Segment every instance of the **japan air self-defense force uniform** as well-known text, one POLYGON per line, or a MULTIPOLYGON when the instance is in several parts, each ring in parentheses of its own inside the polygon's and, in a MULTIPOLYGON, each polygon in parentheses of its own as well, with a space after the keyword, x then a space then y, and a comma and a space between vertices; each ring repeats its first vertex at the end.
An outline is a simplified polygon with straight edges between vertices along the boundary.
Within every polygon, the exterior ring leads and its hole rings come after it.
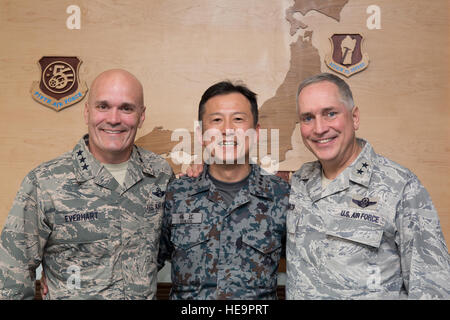
POLYGON ((166 259, 172 260, 171 274, 173 286, 171 293, 171 299, 276 299, 277 272, 282 246, 282 240, 285 235, 285 222, 288 203, 289 185, 280 178, 272 175, 264 175, 258 166, 252 165, 249 181, 237 194, 230 206, 226 205, 207 173, 207 169, 197 178, 184 177, 173 181, 168 188, 163 222, 159 261, 162 265, 166 259))
POLYGON ((357 159, 322 191, 321 166, 318 161, 304 164, 293 176, 291 183, 290 208, 287 218, 287 299, 394 299, 407 297, 417 299, 450 298, 449 256, 437 214, 429 195, 416 176, 407 169, 375 153, 370 144, 359 138, 357 142, 364 146, 357 159))
POLYGON ((86 143, 88 137, 84 136, 72 151, 39 166, 30 172, 23 181, 14 202, 1 235, 0 254, 0 298, 9 299, 34 298, 35 269, 42 262, 49 290, 47 298, 56 299, 153 299, 156 293, 157 255, 166 187, 173 174, 167 162, 156 154, 134 146, 123 185, 119 185, 110 173, 89 152, 86 143))

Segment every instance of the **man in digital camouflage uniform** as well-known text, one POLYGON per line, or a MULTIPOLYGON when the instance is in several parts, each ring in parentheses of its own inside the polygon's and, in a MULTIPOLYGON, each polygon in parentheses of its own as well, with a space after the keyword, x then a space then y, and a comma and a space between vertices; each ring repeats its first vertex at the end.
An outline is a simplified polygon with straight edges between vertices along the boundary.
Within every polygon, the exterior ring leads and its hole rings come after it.
POLYGON ((48 287, 47 299, 153 299, 156 292, 157 256, 164 199, 166 187, 173 173, 168 163, 159 156, 134 145, 135 133, 145 120, 145 111, 142 86, 134 76, 123 70, 109 70, 99 75, 92 84, 84 115, 89 133, 81 139, 72 151, 39 166, 28 174, 23 181, 12 207, 1 235, 0 254, 0 297, 4 299, 30 299, 34 297, 35 270, 42 261, 48 287))
POLYGON ((210 163, 197 178, 183 177, 170 183, 167 191, 160 248, 159 263, 161 268, 166 260, 171 260, 171 269, 172 289, 170 295, 170 299, 276 299, 277 273, 285 230, 285 221, 288 204, 289 185, 277 176, 265 174, 259 166, 249 164, 249 155, 250 139, 243 138, 242 134, 252 130, 257 135, 259 128, 256 95, 245 87, 227 82, 220 82, 207 89, 203 95, 199 105, 199 119, 202 123, 203 143, 210 152, 211 158, 204 160, 210 163), (205 138, 213 130, 214 143, 205 138))
POLYGON ((352 94, 347 84, 335 75, 321 74, 307 79, 300 84, 297 96, 301 135, 305 145, 319 160, 304 164, 293 176, 291 180, 290 209, 287 216, 287 299, 397 299, 402 298, 423 299, 448 299, 450 294, 450 279, 449 256, 436 211, 428 193, 411 171, 375 153, 368 141, 354 137, 359 125, 359 110, 353 103, 352 94))

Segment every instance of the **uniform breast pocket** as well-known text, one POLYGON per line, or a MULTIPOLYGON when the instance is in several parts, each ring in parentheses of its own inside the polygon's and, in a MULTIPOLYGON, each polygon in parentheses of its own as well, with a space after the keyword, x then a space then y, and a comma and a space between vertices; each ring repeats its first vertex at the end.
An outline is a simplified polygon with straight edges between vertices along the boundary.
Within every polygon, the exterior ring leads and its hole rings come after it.
POLYGON ((151 195, 147 201, 144 216, 144 223, 143 227, 146 227, 147 233, 156 230, 159 232, 161 225, 163 211, 164 203, 164 198, 154 197, 156 196, 151 195))
POLYGON ((158 197, 151 194, 148 199, 147 203, 146 204, 146 208, 145 215, 148 217, 163 212, 164 203, 165 199, 164 197, 158 197))
POLYGON ((46 248, 46 253, 44 257, 45 263, 48 267, 47 272, 53 273, 54 276, 61 280, 61 284, 68 284, 65 288, 61 287, 62 290, 69 290, 73 289, 72 283, 69 279, 74 279, 73 276, 78 277, 80 288, 94 288, 107 285, 110 278, 111 270, 110 264, 111 242, 109 238, 110 230, 110 226, 107 212, 100 209, 95 210, 83 209, 76 209, 70 212, 64 212, 60 211, 55 214, 55 226, 50 239, 46 248))
POLYGON ((376 212, 370 211, 338 209, 332 209, 328 211, 328 220, 326 224, 326 235, 349 241, 354 244, 368 246, 374 248, 379 248, 384 231, 384 220, 376 212))
POLYGON ((154 261, 156 260, 161 232, 164 198, 157 197, 150 195, 146 203, 143 217, 139 217, 138 224, 134 233, 135 238, 134 242, 136 246, 142 246, 144 243, 145 252, 141 253, 142 257, 145 256, 148 261, 154 261))
POLYGON ((210 240, 207 231, 203 228, 201 224, 178 224, 176 225, 172 225, 171 232, 171 241, 174 247, 174 250, 172 256, 172 280, 175 285, 182 285, 198 286, 207 275, 204 274, 207 264, 211 260, 206 243, 210 240))
POLYGON ((187 224, 182 224, 172 225, 171 240, 174 246, 182 250, 188 250, 200 244, 209 240, 209 238, 204 231, 205 231, 201 224, 189 224, 185 223, 187 224))
POLYGON ((263 255, 269 255, 274 252, 281 248, 281 239, 276 236, 268 236, 264 233, 260 232, 247 232, 242 237, 242 242, 251 248, 263 255))
POLYGON ((55 216, 55 228, 52 240, 58 243, 88 243, 100 240, 108 239, 110 231, 109 228, 110 226, 107 212, 103 210, 92 210, 79 208, 81 209, 76 209, 70 212, 58 212, 55 216))
POLYGON ((253 285, 256 287, 272 287, 276 278, 275 276, 280 258, 282 244, 281 241, 281 237, 267 230, 265 231, 261 230, 253 231, 248 231, 242 235, 242 246, 240 252, 240 256, 242 260, 239 264, 244 274, 248 275, 248 279, 247 285, 253 285))

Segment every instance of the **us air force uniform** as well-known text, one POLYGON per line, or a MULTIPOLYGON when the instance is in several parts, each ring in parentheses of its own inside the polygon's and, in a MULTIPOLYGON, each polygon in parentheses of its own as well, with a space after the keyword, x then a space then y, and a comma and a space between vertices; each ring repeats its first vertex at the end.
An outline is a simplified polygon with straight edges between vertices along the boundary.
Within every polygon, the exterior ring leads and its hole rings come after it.
POLYGON ((88 135, 79 141, 72 151, 39 166, 30 172, 23 181, 14 202, 1 235, 0 252, 0 297, 4 299, 34 298, 35 269, 42 262, 49 290, 47 298, 52 299, 153 299, 156 293, 157 255, 166 187, 173 174, 167 162, 156 154, 134 146, 123 185, 119 185, 110 173, 92 156, 87 147, 88 135))
POLYGON ((207 168, 198 178, 183 177, 169 184, 166 200, 162 231, 159 262, 161 268, 166 259, 171 260, 171 272, 172 284, 171 299, 276 299, 277 272, 285 229, 286 215, 288 205, 289 185, 280 178, 272 175, 263 175, 260 167, 253 165, 247 184, 243 186, 235 197, 230 206, 227 205, 209 176, 207 168))
POLYGON ((322 191, 321 166, 318 161, 304 164, 293 176, 291 184, 290 207, 287 218, 287 280, 286 299, 395 299, 408 297, 415 299, 450 298, 450 277, 449 256, 437 214, 429 195, 416 176, 407 169, 375 153, 370 144, 362 139, 357 139, 363 148, 356 160, 322 191))

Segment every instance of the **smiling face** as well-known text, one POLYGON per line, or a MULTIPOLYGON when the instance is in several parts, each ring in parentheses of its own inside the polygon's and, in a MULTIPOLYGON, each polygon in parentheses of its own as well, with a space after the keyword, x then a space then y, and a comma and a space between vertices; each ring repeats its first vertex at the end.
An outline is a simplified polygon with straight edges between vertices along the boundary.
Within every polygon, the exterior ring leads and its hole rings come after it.
POLYGON ((203 144, 208 148, 211 155, 220 163, 244 163, 248 157, 252 138, 257 138, 257 133, 259 126, 254 127, 254 121, 249 100, 242 93, 233 93, 217 95, 207 100, 202 117, 203 133, 203 144))
POLYGON ((137 130, 141 127, 145 117, 145 108, 143 105, 143 94, 142 87, 138 80, 128 72, 121 70, 111 70, 103 73, 96 78, 92 85, 88 101, 85 106, 84 115, 85 121, 88 127, 89 139, 89 150, 97 160, 103 163, 121 163, 127 161, 131 154, 137 130))
POLYGON ((338 88, 335 84, 328 81, 323 81, 311 84, 303 88, 298 97, 298 109, 300 120, 300 129, 303 141, 305 145, 317 158, 321 163, 325 171, 330 167, 333 171, 340 172, 348 166, 357 156, 359 152, 359 148, 356 141, 355 132, 359 127, 359 110, 355 106, 351 111, 341 98, 338 88))

